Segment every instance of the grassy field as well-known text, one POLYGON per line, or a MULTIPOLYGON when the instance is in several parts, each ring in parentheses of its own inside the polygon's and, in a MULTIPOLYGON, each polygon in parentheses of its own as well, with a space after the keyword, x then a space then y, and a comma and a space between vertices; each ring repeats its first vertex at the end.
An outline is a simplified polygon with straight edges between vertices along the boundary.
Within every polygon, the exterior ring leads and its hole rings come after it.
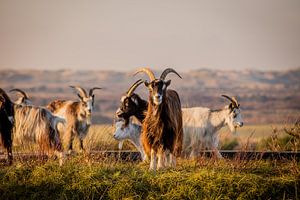
MULTIPOLYGON (((154 172, 148 170, 149 164, 145 163, 123 162, 108 158, 94 157, 85 153, 85 155, 70 156, 62 167, 58 167, 58 161, 53 159, 45 160, 16 160, 12 166, 0 165, 0 199, 300 199, 300 162, 295 160, 245 160, 238 158, 232 160, 208 158, 201 157, 196 160, 179 160, 176 168, 154 172)), ((249 138, 257 142, 265 140, 275 135, 284 136, 283 125, 257 125, 255 126, 246 126, 240 129, 238 136, 233 136, 225 129, 221 129, 221 139, 223 143, 229 138, 237 139, 239 145, 244 142, 249 143, 249 138)), ((113 129, 112 125, 95 125, 91 129, 89 134, 85 141, 85 147, 89 150, 108 150, 117 149, 118 143, 112 137, 113 129)), ((126 143, 123 149, 134 149, 130 143, 126 143)), ((28 151, 33 151, 34 147, 29 145, 28 151)), ((24 149, 16 147, 15 150, 23 151, 24 149)))
POLYGON ((146 164, 116 162, 111 160, 95 160, 92 158, 82 156, 78 156, 69 159, 62 167, 59 167, 57 161, 53 160, 45 161, 29 161, 16 163, 12 166, 1 166, 0 171, 0 199, 295 199, 299 198, 300 171, 299 171, 300 163, 295 161, 276 162, 266 161, 220 160, 206 159, 202 158, 196 161, 180 161, 175 169, 168 169, 154 173, 148 170, 148 165, 146 164))

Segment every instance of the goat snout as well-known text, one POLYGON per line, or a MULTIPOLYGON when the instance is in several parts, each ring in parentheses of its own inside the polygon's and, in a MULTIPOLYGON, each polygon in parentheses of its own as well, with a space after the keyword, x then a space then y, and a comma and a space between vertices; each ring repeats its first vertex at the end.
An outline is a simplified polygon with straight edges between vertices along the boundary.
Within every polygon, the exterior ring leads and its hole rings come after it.
POLYGON ((235 126, 238 127, 243 127, 243 124, 245 123, 241 122, 237 122, 235 126))

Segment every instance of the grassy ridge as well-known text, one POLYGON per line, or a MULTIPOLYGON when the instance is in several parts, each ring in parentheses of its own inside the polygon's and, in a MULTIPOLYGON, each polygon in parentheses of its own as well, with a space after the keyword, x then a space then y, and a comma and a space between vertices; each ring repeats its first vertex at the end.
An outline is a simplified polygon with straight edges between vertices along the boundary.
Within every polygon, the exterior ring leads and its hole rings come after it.
POLYGON ((38 161, 16 163, 13 167, 0 167, 0 199, 121 199, 125 198, 130 199, 295 199, 299 198, 299 194, 300 174, 299 170, 300 164, 294 161, 289 161, 282 163, 276 163, 268 161, 246 161, 236 160, 230 161, 226 160, 218 161, 207 159, 195 161, 180 161, 176 169, 169 169, 155 173, 148 170, 148 165, 144 164, 128 163, 120 163, 112 161, 96 161, 90 158, 80 156, 68 160, 64 166, 60 168, 56 161, 48 161, 43 163, 38 161))

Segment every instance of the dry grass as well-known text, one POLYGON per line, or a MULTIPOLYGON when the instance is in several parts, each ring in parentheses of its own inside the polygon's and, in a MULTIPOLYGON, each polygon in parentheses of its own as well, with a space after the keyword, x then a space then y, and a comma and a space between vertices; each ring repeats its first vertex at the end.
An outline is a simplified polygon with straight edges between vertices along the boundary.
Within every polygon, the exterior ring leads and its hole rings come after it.
POLYGON ((178 165, 175 169, 168 169, 155 173, 148 170, 148 164, 126 163, 122 163, 111 160, 97 160, 83 156, 71 157, 61 168, 55 161, 31 161, 17 162, 13 166, 0 168, 0 199, 297 199, 299 196, 300 173, 299 171, 300 163, 295 161, 274 162, 258 160, 254 161, 248 161, 239 159, 233 160, 218 160, 202 158, 196 161, 179 160, 178 165))

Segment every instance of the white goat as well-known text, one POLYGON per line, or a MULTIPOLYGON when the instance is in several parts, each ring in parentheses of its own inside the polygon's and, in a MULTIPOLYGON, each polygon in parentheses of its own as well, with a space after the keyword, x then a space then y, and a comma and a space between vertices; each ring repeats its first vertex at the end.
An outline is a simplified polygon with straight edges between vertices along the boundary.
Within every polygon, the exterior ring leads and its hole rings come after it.
POLYGON ((225 95, 221 95, 231 101, 230 105, 222 109, 218 110, 212 110, 208 108, 199 107, 187 108, 182 108, 183 116, 184 142, 183 140, 183 154, 187 157, 194 157, 198 156, 201 149, 209 149, 213 150, 216 154, 218 158, 223 158, 218 149, 219 140, 218 135, 218 130, 227 125, 231 132, 235 134, 237 127, 242 127, 243 125, 241 114, 240 106, 235 98, 231 98, 225 95))
POLYGON ((141 143, 141 126, 133 123, 131 121, 126 127, 125 125, 125 121, 117 121, 115 124, 116 129, 114 135, 113 134, 114 139, 118 140, 119 142, 119 149, 122 149, 123 143, 125 140, 129 140, 137 149, 140 152, 142 160, 144 161, 146 158, 143 147, 141 143))

